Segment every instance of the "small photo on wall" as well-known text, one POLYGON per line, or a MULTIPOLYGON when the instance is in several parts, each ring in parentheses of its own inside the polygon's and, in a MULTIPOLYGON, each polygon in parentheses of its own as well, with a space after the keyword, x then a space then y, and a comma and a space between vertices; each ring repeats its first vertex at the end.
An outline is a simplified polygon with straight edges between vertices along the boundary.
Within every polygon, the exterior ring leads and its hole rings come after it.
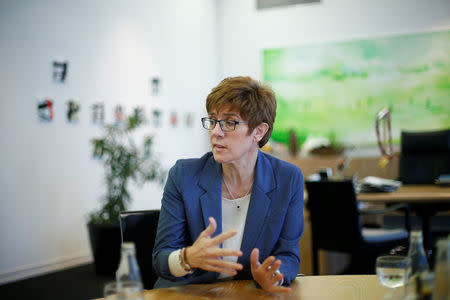
POLYGON ((187 128, 191 128, 193 127, 194 117, 192 112, 187 112, 185 115, 185 124, 187 128))
POLYGON ((114 122, 118 125, 122 124, 125 120, 126 117, 124 107, 121 105, 117 105, 114 109, 114 122))
POLYGON ((157 128, 161 127, 162 111, 158 109, 153 109, 152 112, 152 121, 153 127, 157 128))
POLYGON ((150 87, 151 95, 154 96, 159 96, 161 87, 161 79, 158 77, 153 77, 149 79, 150 83, 150 87))
POLYGON ((52 64, 53 70, 53 80, 58 83, 64 83, 66 79, 68 70, 68 61, 64 61, 58 60, 60 61, 55 60, 52 64))
POLYGON ((67 112, 66 110, 67 121, 70 123, 77 123, 79 120, 80 110, 80 106, 79 102, 72 99, 69 99, 67 102, 67 112))
POLYGON ((37 106, 38 110, 38 117, 40 121, 45 122, 50 122, 52 121, 54 117, 53 110, 53 99, 49 98, 45 98, 39 102, 37 106))
POLYGON ((179 121, 178 119, 178 115, 176 111, 172 111, 170 115, 170 124, 172 127, 176 127, 177 126, 179 121))
POLYGON ((100 125, 104 124, 104 103, 100 102, 99 102, 92 104, 92 123, 95 124, 100 125))

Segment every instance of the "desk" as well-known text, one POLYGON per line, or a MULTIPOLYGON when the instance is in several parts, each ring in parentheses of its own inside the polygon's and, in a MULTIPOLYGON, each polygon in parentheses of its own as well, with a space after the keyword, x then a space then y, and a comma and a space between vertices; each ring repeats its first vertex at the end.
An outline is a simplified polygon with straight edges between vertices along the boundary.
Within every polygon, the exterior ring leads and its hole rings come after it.
POLYGON ((442 187, 435 185, 401 185, 397 191, 388 193, 361 193, 357 195, 358 201, 378 203, 408 203, 418 205, 423 205, 445 203, 450 203, 450 187, 442 187))
POLYGON ((188 285, 177 287, 149 290, 144 292, 144 300, 162 299, 175 300, 214 299, 258 299, 262 300, 269 299, 291 299, 306 300, 310 299, 363 300, 375 300, 383 299, 383 294, 390 292, 378 282, 376 275, 337 275, 335 276, 305 276, 296 278, 291 285, 292 291, 288 294, 270 294, 256 288, 253 282, 249 280, 239 281, 231 281, 209 284, 204 284, 188 285))
POLYGON ((424 245, 426 249, 431 249, 431 238, 430 217, 439 211, 450 210, 450 187, 442 187, 434 185, 402 185, 397 191, 388 193, 361 193, 357 195, 358 201, 373 203, 383 203, 387 204, 402 203, 408 203, 413 211, 422 218, 422 230, 424 237, 424 245))

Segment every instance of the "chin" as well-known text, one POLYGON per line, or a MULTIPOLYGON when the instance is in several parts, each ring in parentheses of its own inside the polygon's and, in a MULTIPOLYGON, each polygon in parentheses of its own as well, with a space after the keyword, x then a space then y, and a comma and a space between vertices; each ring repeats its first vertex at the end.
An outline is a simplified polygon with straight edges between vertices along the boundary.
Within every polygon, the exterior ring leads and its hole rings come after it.
POLYGON ((217 163, 226 163, 228 161, 225 156, 225 155, 218 153, 217 153, 214 151, 212 151, 213 155, 214 158, 217 163))
POLYGON ((213 156, 215 161, 218 163, 223 163, 224 161, 223 157, 220 155, 218 155, 213 152, 213 156))

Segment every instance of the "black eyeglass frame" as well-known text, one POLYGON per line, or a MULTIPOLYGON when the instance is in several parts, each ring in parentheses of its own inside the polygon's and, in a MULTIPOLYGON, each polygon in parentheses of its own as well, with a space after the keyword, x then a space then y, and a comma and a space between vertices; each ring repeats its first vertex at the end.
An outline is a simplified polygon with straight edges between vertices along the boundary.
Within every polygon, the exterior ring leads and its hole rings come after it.
POLYGON ((237 124, 248 124, 248 121, 237 121, 225 119, 226 120, 219 120, 206 117, 202 117, 204 118, 201 118, 203 128, 210 131, 214 129, 218 122, 220 127, 223 132, 230 132, 235 130, 237 124), (224 129, 226 122, 231 122, 234 124, 233 129, 224 129), (206 120, 207 121, 209 121, 214 124, 213 125, 211 128, 207 128, 205 125, 206 120))

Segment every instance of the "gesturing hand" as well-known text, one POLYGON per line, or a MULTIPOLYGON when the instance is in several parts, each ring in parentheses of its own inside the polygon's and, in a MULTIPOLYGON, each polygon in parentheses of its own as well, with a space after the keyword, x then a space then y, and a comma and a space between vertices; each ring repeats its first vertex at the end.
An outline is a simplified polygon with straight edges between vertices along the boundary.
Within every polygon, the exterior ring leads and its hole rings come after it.
POLYGON ((252 251, 250 258, 252 275, 254 279, 262 288, 264 290, 268 292, 281 292, 288 293, 291 289, 287 287, 277 286, 276 283, 280 281, 284 276, 280 273, 275 273, 279 268, 281 264, 281 260, 276 260, 275 262, 275 257, 273 256, 268 257, 262 264, 259 261, 259 250, 255 248, 252 251))
POLYGON ((223 273, 233 276, 237 275, 237 270, 242 270, 243 266, 241 264, 222 260, 221 257, 228 256, 235 256, 240 257, 243 253, 239 250, 224 249, 219 247, 224 241, 236 235, 237 231, 235 230, 231 230, 220 234, 213 238, 210 237, 215 231, 217 227, 216 221, 213 217, 209 217, 209 225, 199 236, 192 246, 185 248, 187 261, 192 268, 199 268, 208 271, 223 273))

